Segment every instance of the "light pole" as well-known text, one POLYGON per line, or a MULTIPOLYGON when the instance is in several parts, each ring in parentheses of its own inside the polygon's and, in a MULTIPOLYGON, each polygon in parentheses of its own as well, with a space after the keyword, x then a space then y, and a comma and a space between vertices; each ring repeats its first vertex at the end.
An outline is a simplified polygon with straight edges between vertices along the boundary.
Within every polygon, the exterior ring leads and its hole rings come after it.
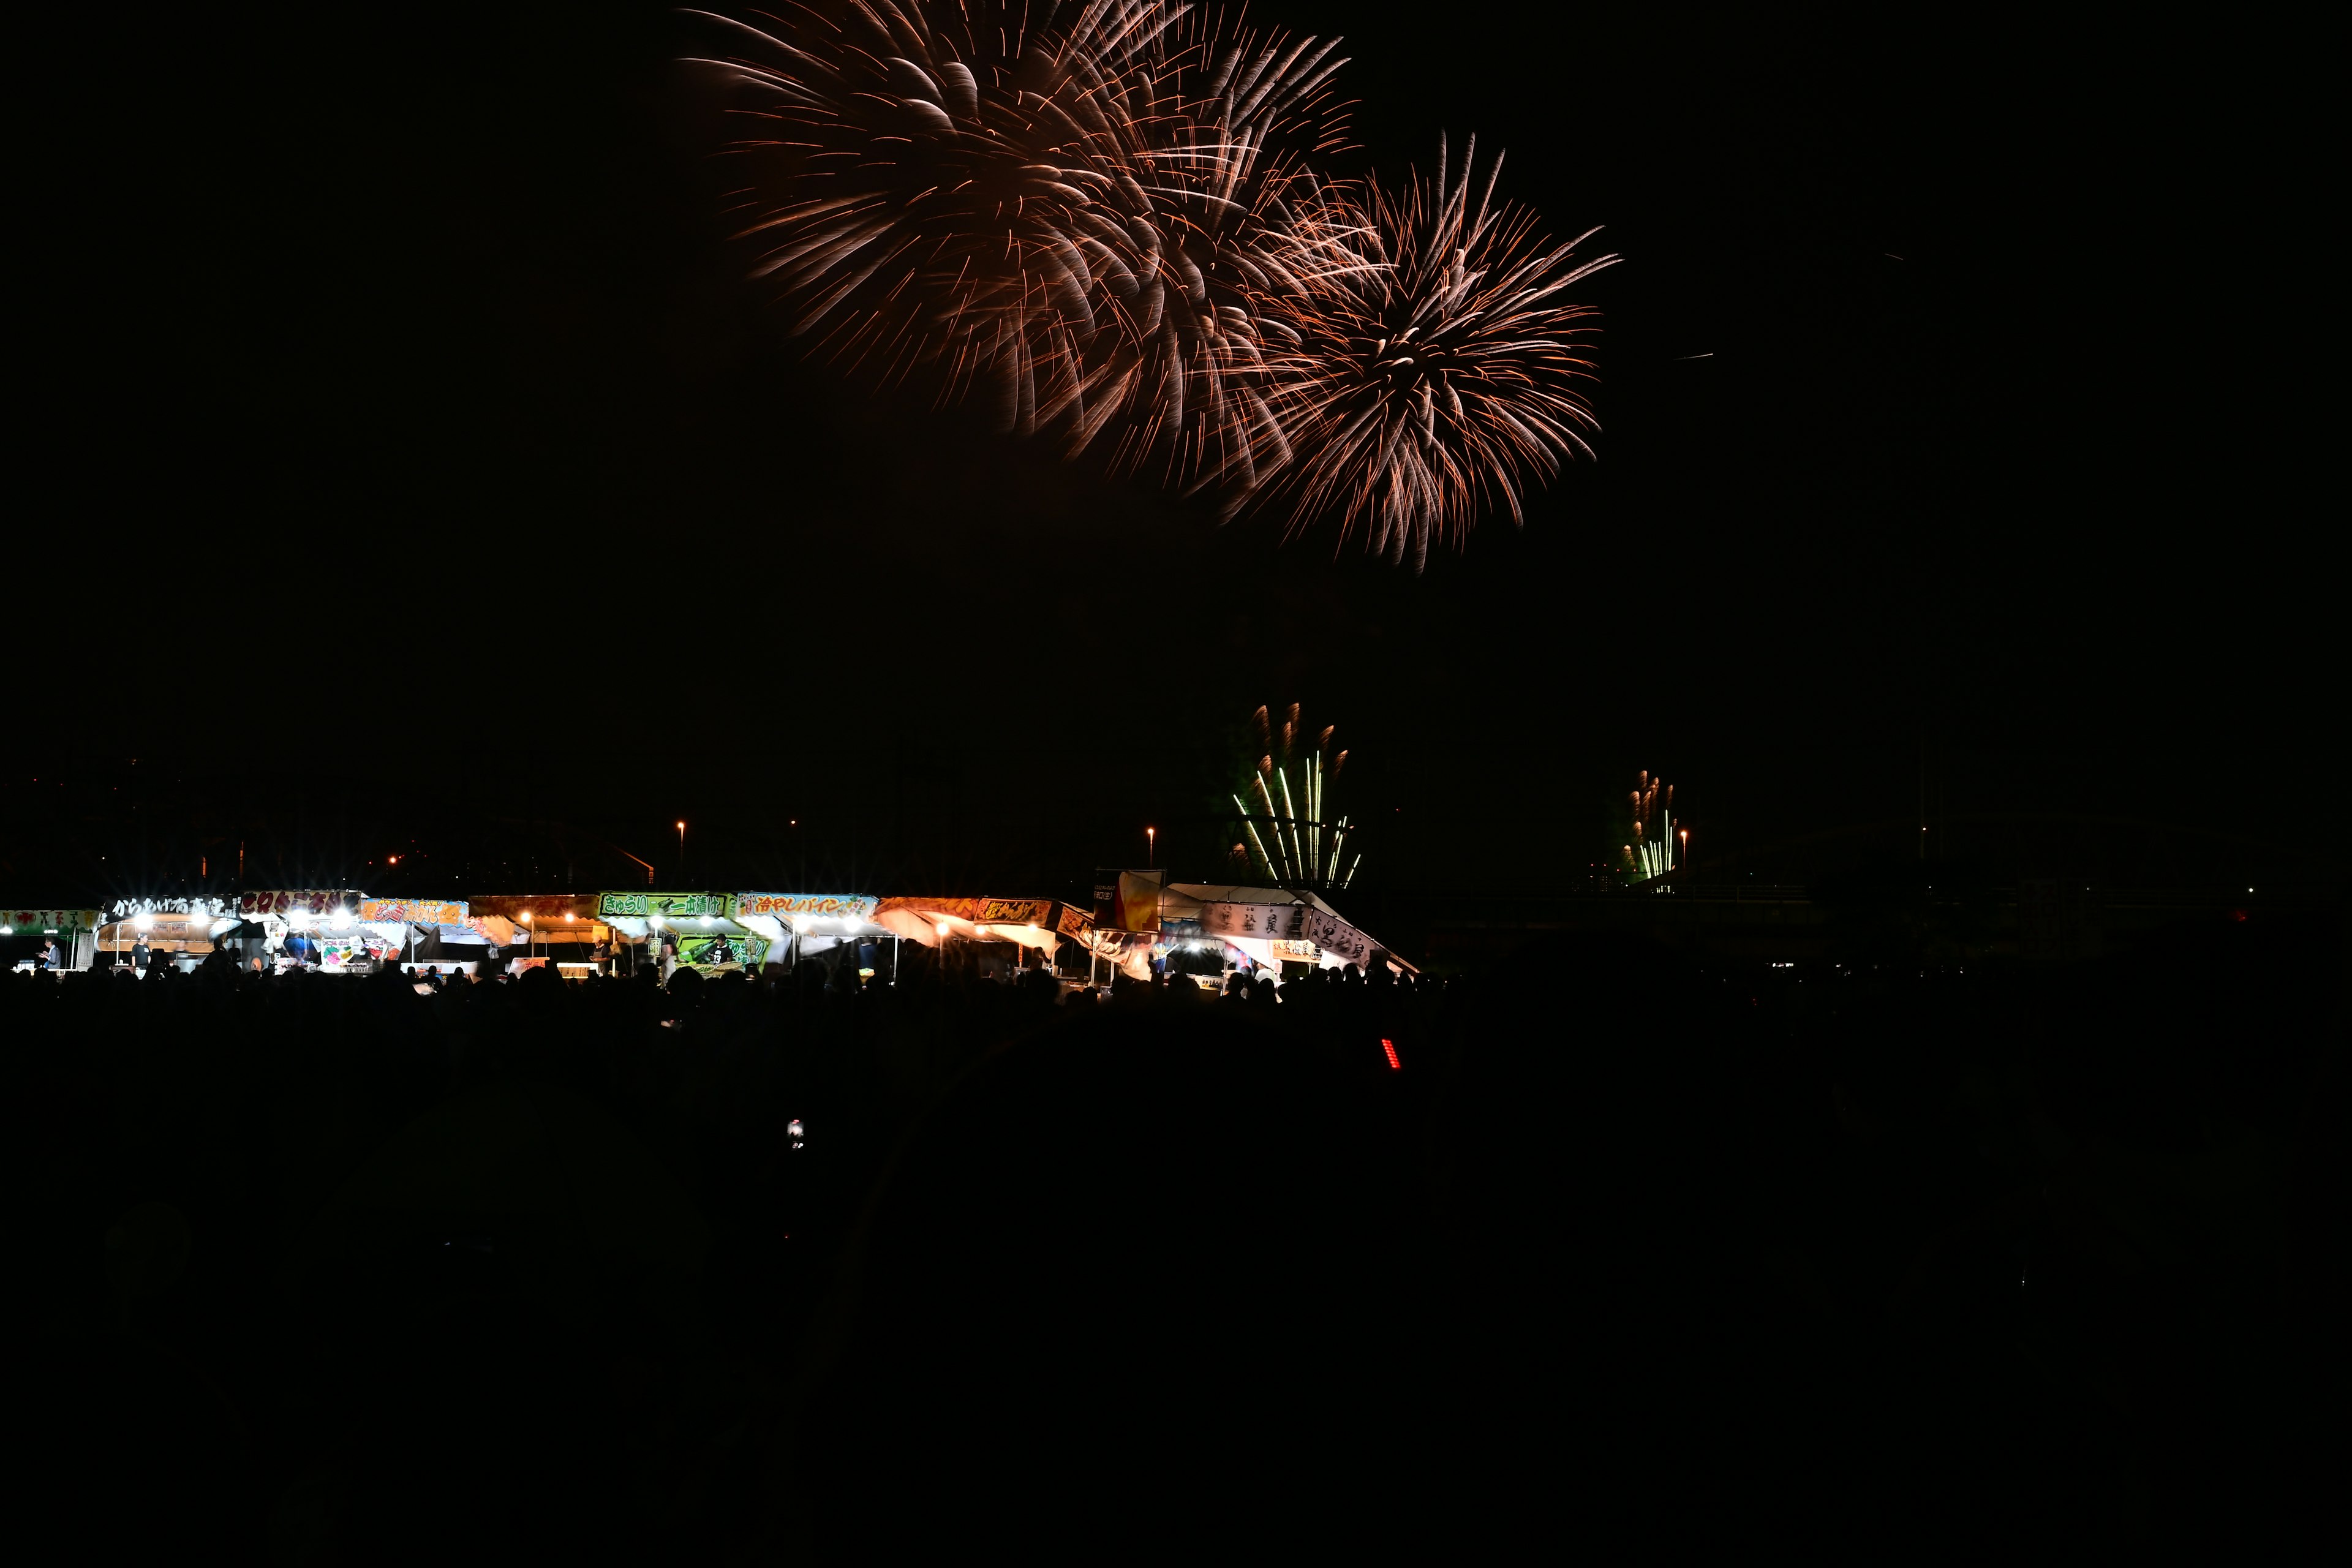
POLYGON ((686 826, 683 820, 679 820, 675 824, 678 836, 680 858, 679 863, 679 875, 682 885, 684 880, 684 862, 686 826))
POLYGON ((1156 826, 1147 826, 1148 854, 1148 868, 1156 868, 1156 826))

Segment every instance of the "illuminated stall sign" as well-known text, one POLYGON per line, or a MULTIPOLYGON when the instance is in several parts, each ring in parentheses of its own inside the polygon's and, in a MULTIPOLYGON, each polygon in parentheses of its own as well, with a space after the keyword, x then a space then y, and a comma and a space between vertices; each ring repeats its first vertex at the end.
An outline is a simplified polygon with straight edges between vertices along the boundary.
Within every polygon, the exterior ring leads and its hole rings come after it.
POLYGON ((141 914, 158 915, 181 915, 194 917, 221 917, 230 912, 234 900, 214 898, 170 898, 119 899, 109 906, 105 918, 108 921, 117 921, 141 914))
POLYGON ((905 910, 930 916, 960 919, 977 925, 1045 925, 1052 913, 1053 900, 991 898, 969 898, 894 897, 879 900, 874 907, 874 913, 905 910))
POLYGON ((977 923, 983 920, 983 910, 999 901, 973 898, 893 897, 880 900, 876 906, 875 913, 904 910, 924 915, 950 917, 977 923))
POLYGON ((1059 934, 1075 939, 1084 940, 1094 927, 1094 918, 1090 911, 1076 906, 1066 905, 1055 928, 1059 934))
POLYGON ((298 912, 330 916, 339 910, 352 910, 364 900, 359 890, 304 889, 247 892, 239 895, 236 911, 243 917, 284 916, 298 912))
POLYGON ((646 918, 657 915, 667 920, 730 918, 732 896, 725 893, 701 892, 680 893, 606 891, 599 896, 596 913, 601 917, 646 918))
POLYGON ((1373 952, 1380 950, 1379 945, 1364 933, 1346 922, 1318 910, 1307 910, 1306 919, 1305 938, 1325 952, 1360 967, 1369 966, 1373 952))
POLYGON ((731 898, 733 919, 754 916, 870 920, 879 900, 870 896, 739 892, 731 898))
POLYGON ((362 922, 461 926, 468 922, 468 906, 464 900, 369 900, 362 901, 357 913, 362 922))
POLYGON ((57 909, 11 910, 0 909, 0 922, 14 931, 49 932, 60 933, 96 929, 101 922, 101 912, 95 910, 69 910, 57 909))
POLYGON ((1206 932, 1223 937, 1246 937, 1279 941, 1307 940, 1309 911, 1307 905, 1236 902, 1206 902, 1202 907, 1201 924, 1206 932))

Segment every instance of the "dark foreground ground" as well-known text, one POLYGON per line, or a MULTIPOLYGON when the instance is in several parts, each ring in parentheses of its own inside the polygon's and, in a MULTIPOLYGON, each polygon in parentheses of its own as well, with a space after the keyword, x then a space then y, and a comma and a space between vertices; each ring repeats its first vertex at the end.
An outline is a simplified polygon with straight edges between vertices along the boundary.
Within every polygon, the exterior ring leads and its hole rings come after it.
POLYGON ((89 1557, 287 1563, 905 1561, 921 1555, 1190 1559, 1268 1551, 1490 1561, 1522 1551, 1655 1560, 1702 1548, 1894 1560, 2198 1546, 2254 1562, 2290 1543, 2330 1486, 2329 1316, 2343 1303, 2343 947, 2332 921, 2190 928, 2099 963, 2044 973, 1702 971, 1641 946, 1596 944, 1434 989, 1290 990, 1279 1005, 1138 991, 1097 1007, 941 973, 859 995, 802 985, 513 983, 420 996, 398 981, 13 980, 0 987, 23 1396, 9 1401, 36 1493, 89 1557))

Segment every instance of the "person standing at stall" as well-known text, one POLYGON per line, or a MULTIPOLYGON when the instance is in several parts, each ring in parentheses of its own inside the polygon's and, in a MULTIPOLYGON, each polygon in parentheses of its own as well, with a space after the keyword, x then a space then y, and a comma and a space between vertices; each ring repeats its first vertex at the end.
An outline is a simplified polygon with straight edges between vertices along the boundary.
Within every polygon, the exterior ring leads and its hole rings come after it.
POLYGON ((57 972, 62 968, 61 950, 57 941, 52 937, 44 943, 39 955, 39 967, 45 971, 57 972))

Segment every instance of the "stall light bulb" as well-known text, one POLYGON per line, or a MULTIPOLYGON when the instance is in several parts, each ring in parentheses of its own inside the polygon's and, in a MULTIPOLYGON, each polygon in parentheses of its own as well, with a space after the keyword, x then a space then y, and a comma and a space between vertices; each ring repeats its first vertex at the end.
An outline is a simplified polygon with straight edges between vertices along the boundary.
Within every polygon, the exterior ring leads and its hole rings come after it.
POLYGON ((574 913, 571 911, 566 911, 563 917, 567 922, 571 922, 574 921, 575 917, 574 913))
POLYGON ((152 918, 149 912, 142 911, 134 917, 133 924, 140 931, 145 931, 152 929, 152 918))
POLYGON ((936 933, 943 937, 949 935, 950 931, 950 928, 947 921, 939 921, 936 926, 936 933))
POLYGON ((704 926, 709 927, 715 924, 714 917, 707 915, 701 918, 701 922, 704 926))
POLYGON ((0 924, 0 936, 14 935, 14 930, 12 926, 0 924))

